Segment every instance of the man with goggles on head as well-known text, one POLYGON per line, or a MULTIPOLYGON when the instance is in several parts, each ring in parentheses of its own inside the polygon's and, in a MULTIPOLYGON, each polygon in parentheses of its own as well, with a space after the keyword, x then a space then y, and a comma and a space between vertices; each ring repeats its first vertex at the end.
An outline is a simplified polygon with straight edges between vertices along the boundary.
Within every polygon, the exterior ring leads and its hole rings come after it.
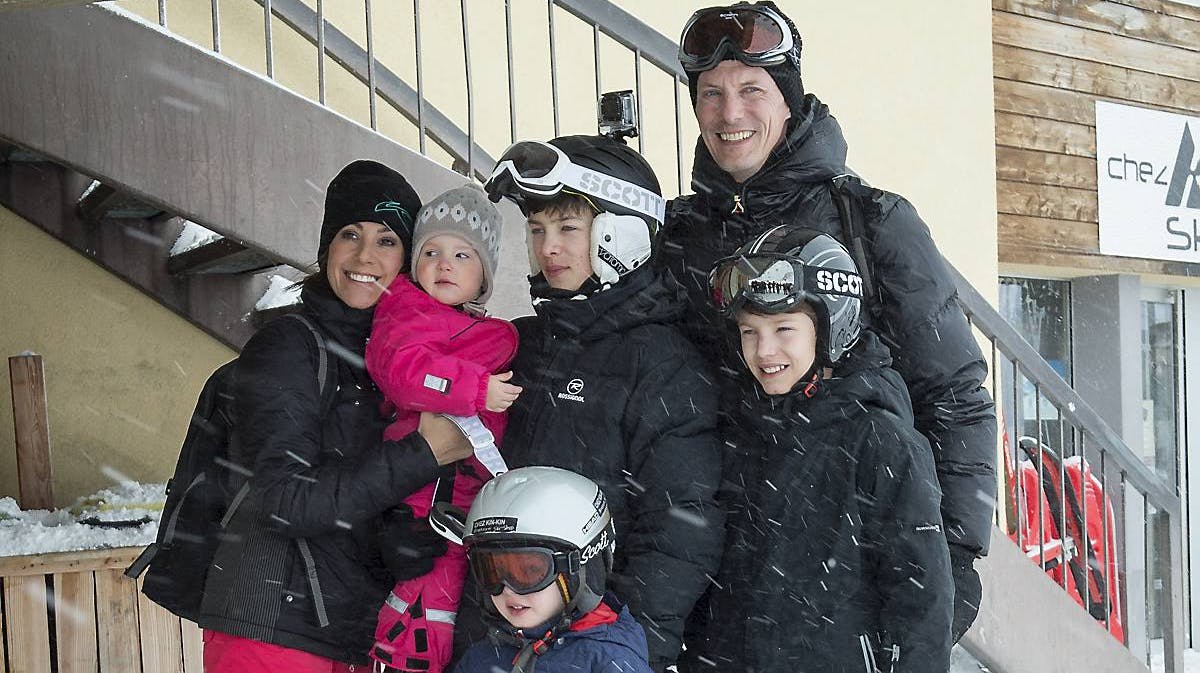
POLYGON ((739 470, 722 564, 703 610, 692 623, 679 671, 881 671, 893 673, 944 673, 949 664, 953 588, 933 460, 927 441, 915 430, 907 391, 875 333, 861 330, 862 279, 848 252, 830 236, 810 229, 777 225, 716 263, 708 278, 714 309, 737 329, 742 364, 740 397, 729 411, 736 421, 724 436, 739 470))
MULTIPOLYGON (((544 142, 519 142, 504 152, 485 188, 493 199, 508 198, 525 214, 531 267, 530 290, 536 315, 516 319, 520 345, 511 368, 523 392, 510 409, 504 456, 509 466, 549 465, 571 470, 598 482, 607 495, 621 544, 609 582, 647 631, 652 668, 663 671, 679 653, 684 621, 719 564, 724 520, 714 498, 721 474, 721 447, 716 431, 720 391, 712 371, 677 326, 685 304, 682 287, 667 272, 648 263, 665 205, 655 173, 637 151, 606 136, 567 136, 544 142)), ((461 607, 455 633, 460 644, 482 636, 461 607)))
POLYGON ((435 525, 447 532, 452 540, 465 544, 475 580, 484 597, 483 617, 492 628, 492 641, 472 645, 458 665, 455 673, 487 673, 510 669, 519 673, 603 673, 611 671, 650 673, 645 633, 618 599, 605 588, 613 565, 616 537, 605 495, 595 482, 569 471, 551 467, 526 467, 507 472, 484 486, 460 526, 445 504, 434 514, 435 525))
POLYGON ((743 242, 782 222, 802 222, 838 239, 856 256, 863 276, 866 324, 884 339, 911 394, 918 429, 933 446, 943 498, 943 513, 956 580, 955 640, 965 632, 976 615, 982 588, 972 562, 987 552, 991 533, 995 489, 996 420, 990 396, 982 386, 988 367, 957 302, 954 278, 912 205, 903 197, 862 184, 845 165, 847 144, 830 110, 803 87, 800 65, 802 41, 791 20, 772 1, 702 8, 686 24, 680 42, 679 59, 685 70, 700 132, 692 178, 694 193, 671 202, 658 258, 685 285, 690 299, 684 331, 725 372, 739 365, 721 347, 721 317, 708 303, 707 270, 743 242))

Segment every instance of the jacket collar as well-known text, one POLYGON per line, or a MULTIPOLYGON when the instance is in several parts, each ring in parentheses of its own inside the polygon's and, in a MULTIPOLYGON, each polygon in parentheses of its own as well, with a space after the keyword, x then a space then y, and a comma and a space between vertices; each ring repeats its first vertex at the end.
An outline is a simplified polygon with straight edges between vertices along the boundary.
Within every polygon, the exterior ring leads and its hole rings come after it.
POLYGON ((304 288, 301 293, 303 311, 317 321, 326 337, 334 341, 345 350, 361 356, 365 349, 365 344, 370 332, 374 309, 355 309, 345 304, 329 289, 322 286, 304 288))
POLYGON ((586 341, 595 341, 615 333, 620 333, 641 324, 675 322, 682 313, 686 300, 683 289, 669 272, 659 271, 650 266, 646 266, 623 278, 608 289, 590 294, 562 293, 562 296, 536 297, 534 311, 550 333, 586 341))
POLYGON ((806 192, 797 189, 797 183, 821 183, 847 171, 845 163, 847 148, 840 126, 827 107, 811 94, 806 94, 802 110, 792 116, 786 137, 772 152, 764 166, 754 175, 739 184, 713 160, 702 138, 697 140, 693 170, 692 189, 706 204, 711 211, 724 215, 742 216, 757 221, 772 218, 791 208, 795 200, 804 196, 806 192))

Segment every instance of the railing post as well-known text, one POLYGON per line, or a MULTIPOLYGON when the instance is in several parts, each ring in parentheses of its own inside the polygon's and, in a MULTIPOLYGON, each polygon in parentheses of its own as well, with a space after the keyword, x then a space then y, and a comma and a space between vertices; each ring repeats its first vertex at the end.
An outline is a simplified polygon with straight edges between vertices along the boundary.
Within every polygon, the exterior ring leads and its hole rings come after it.
POLYGON ((1166 673, 1183 673, 1183 614, 1181 562, 1181 543, 1180 521, 1178 517, 1172 517, 1170 511, 1160 510, 1155 514, 1155 548, 1159 550, 1158 559, 1158 571, 1163 583, 1159 608, 1162 612, 1162 625, 1165 669, 1166 673))
POLYGON ((54 503, 47 407, 43 361, 42 356, 32 353, 25 353, 9 359, 20 505, 22 509, 53 509, 54 503))

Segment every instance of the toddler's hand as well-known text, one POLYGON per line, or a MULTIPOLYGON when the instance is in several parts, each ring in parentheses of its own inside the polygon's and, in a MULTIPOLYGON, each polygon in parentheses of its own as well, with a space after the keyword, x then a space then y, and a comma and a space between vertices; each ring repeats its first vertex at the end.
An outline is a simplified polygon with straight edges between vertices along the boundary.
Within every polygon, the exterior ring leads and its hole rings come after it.
POLYGON ((489 379, 486 400, 486 407, 489 411, 500 412, 507 410, 517 398, 522 391, 522 387, 507 383, 513 376, 513 372, 509 371, 501 374, 491 375, 489 379))

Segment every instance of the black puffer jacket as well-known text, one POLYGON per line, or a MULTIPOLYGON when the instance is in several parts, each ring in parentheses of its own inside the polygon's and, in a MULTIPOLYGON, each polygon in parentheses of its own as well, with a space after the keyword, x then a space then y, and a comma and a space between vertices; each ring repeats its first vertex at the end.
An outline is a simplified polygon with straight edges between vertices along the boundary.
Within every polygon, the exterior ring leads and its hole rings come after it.
MULTIPOLYGON (((991 398, 982 386, 988 370, 956 297, 956 287, 944 260, 912 205, 899 195, 863 187, 869 197, 863 205, 865 247, 873 283, 879 293, 864 315, 888 345, 912 398, 917 428, 932 446, 943 493, 943 516, 949 541, 979 555, 985 554, 990 540, 995 483, 996 422, 991 398)), ((697 146, 692 186, 697 194, 672 201, 658 259, 686 286, 691 306, 685 326, 688 334, 710 360, 738 369, 728 354, 736 351, 721 341, 729 328, 710 305, 706 279, 714 262, 770 227, 788 223, 817 229, 847 243, 830 187, 830 179, 845 172, 846 144, 839 126, 824 104, 809 93, 802 111, 794 115, 786 138, 759 172, 740 185, 716 165, 701 140, 697 146)))
POLYGON ((947 548, 939 514, 939 490, 927 442, 914 430, 904 381, 887 366, 888 355, 869 332, 832 378, 821 382, 810 399, 801 389, 782 396, 753 395, 737 406, 738 428, 727 441, 731 459, 726 470, 727 542, 718 582, 696 622, 704 624, 695 640, 689 636, 683 669, 690 673, 717 671, 856 673, 876 670, 865 663, 872 656, 882 671, 899 650, 891 673, 943 673, 949 664, 952 585, 947 548))
POLYGON ((564 298, 536 303, 537 317, 518 319, 520 345, 513 365, 514 382, 525 388, 511 410, 502 450, 510 467, 549 465, 576 471, 598 482, 607 495, 618 536, 616 573, 608 584, 646 629, 652 664, 659 670, 676 659, 684 621, 720 561, 724 519, 714 502, 720 479, 720 449, 716 432, 718 392, 711 374, 691 343, 674 326, 685 303, 678 283, 646 266, 609 289, 580 300, 564 298))
POLYGON ((254 470, 251 492, 229 525, 230 534, 218 550, 206 582, 200 626, 317 654, 340 662, 363 663, 372 644, 377 612, 393 583, 380 558, 373 531, 379 514, 436 477, 439 466, 425 441, 417 433, 393 443, 380 440, 387 420, 380 415, 381 397, 367 375, 362 359, 373 312, 351 309, 329 293, 305 289, 304 310, 324 335, 337 386, 327 415, 323 420, 316 376, 318 352, 312 333, 298 320, 276 320, 254 335, 238 357, 236 395, 238 447, 234 459, 254 470), (327 626, 321 626, 317 601, 307 572, 314 571, 327 626))

